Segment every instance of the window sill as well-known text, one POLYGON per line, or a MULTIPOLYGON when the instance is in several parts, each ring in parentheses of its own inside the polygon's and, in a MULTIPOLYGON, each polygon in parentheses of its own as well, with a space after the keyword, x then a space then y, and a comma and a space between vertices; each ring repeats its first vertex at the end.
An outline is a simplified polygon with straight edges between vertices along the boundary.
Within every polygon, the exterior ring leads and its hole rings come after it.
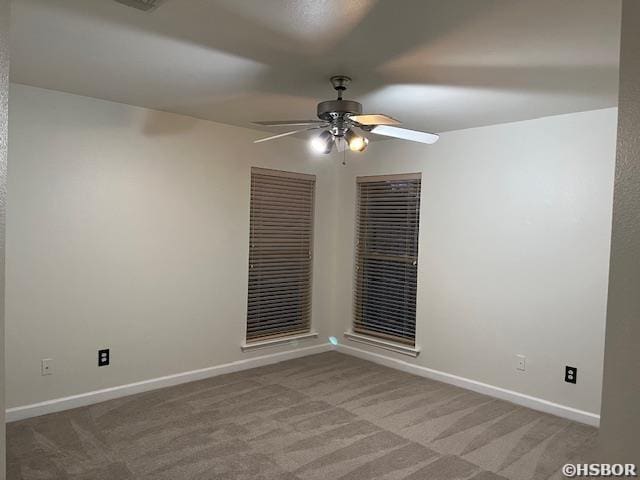
POLYGON ((417 357, 420 352, 420 347, 412 347, 376 338, 350 332, 345 332, 344 334, 345 338, 354 342, 362 343, 374 346, 391 351, 413 357, 417 357))
POLYGON ((241 346, 242 351, 246 352, 264 348, 287 344, 301 340, 304 340, 318 337, 317 332, 309 332, 311 333, 298 334, 290 336, 282 337, 260 341, 249 343, 243 343, 241 346))

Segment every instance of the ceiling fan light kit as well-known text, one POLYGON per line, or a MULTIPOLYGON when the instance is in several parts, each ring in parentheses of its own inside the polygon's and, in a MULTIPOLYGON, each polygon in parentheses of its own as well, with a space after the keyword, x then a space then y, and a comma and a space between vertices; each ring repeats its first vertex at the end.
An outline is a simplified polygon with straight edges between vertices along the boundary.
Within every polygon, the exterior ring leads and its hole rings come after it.
POLYGON ((321 133, 311 139, 311 146, 314 151, 325 154, 329 154, 335 144, 338 151, 343 151, 347 148, 353 152, 364 152, 369 144, 369 138, 356 132, 367 132, 421 143, 432 144, 438 139, 438 135, 431 133, 397 127, 401 122, 391 117, 383 114, 363 114, 362 104, 356 101, 343 99, 343 93, 351 82, 351 78, 343 75, 337 75, 330 78, 331 83, 338 94, 337 99, 320 102, 317 106, 317 115, 320 120, 259 121, 252 123, 263 126, 286 126, 305 127, 280 134, 255 140, 254 144, 284 137, 298 133, 322 129, 321 133))

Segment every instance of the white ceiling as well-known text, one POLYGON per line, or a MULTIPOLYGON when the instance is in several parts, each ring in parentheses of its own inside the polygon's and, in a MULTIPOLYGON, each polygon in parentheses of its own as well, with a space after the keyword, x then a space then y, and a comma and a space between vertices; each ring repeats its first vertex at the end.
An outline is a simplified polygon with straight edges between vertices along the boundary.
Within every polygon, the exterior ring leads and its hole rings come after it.
POLYGON ((316 102, 335 97, 327 78, 334 74, 349 74, 355 81, 346 96, 361 101, 367 113, 385 113, 402 120, 406 127, 438 132, 612 106, 617 103, 620 14, 620 0, 166 0, 156 11, 145 13, 108 0, 12 0, 11 81, 199 117, 238 126, 250 126, 250 120, 314 119, 316 102))

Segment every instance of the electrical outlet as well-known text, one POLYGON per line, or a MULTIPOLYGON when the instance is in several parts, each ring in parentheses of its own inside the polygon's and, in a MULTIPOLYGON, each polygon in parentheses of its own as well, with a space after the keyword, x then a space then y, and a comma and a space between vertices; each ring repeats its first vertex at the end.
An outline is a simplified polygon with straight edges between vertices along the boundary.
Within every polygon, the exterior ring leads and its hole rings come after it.
POLYGON ((516 370, 521 371, 526 371, 526 357, 523 355, 518 354, 517 356, 516 354, 516 370))
POLYGON ((98 350, 98 366, 100 367, 104 366, 108 366, 110 362, 110 353, 109 349, 100 349, 102 350, 98 350))
POLYGON ((41 360, 41 375, 45 376, 46 375, 52 375, 53 373, 53 359, 49 358, 47 358, 41 360))
POLYGON ((565 382, 575 384, 577 383, 577 367, 565 366, 565 382))

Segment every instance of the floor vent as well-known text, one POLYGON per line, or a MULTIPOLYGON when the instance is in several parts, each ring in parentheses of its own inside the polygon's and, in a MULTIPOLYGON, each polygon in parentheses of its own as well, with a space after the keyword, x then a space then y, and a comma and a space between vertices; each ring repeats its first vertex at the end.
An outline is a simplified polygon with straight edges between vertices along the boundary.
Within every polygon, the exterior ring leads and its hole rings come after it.
POLYGON ((143 11, 148 12, 153 10, 159 6, 164 0, 114 0, 117 2, 124 5, 143 11))

